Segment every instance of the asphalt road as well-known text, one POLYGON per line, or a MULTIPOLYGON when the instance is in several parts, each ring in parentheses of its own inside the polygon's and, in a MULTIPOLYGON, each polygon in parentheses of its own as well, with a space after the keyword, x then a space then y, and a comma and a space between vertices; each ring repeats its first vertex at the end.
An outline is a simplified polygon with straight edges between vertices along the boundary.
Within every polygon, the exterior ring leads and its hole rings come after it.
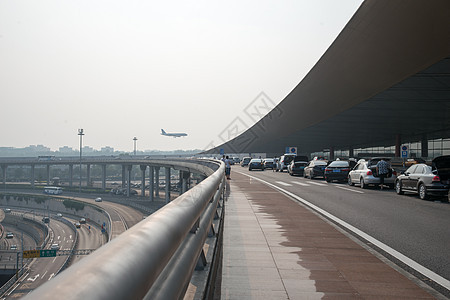
POLYGON ((385 190, 381 191, 375 188, 362 189, 358 186, 350 186, 345 183, 329 183, 321 179, 306 179, 302 177, 291 176, 286 173, 273 172, 269 170, 261 171, 248 171, 248 169, 237 166, 233 168, 231 172, 239 172, 260 178, 267 181, 296 195, 334 215, 406 256, 448 280, 450 280, 450 257, 448 253, 450 246, 450 206, 448 202, 442 202, 437 199, 426 201, 421 200, 415 195, 398 195, 392 190, 385 190))

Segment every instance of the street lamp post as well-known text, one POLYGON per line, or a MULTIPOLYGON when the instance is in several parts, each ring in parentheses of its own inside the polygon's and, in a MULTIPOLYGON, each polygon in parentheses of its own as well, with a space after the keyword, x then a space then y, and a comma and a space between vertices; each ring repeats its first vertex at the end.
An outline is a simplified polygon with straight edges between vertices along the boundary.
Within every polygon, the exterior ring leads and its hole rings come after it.
POLYGON ((78 134, 80 137, 80 178, 79 189, 79 193, 81 193, 82 176, 82 170, 81 172, 82 162, 82 136, 84 135, 83 130, 84 129, 78 129, 78 134))
POLYGON ((139 140, 135 137, 133 138, 134 144, 134 156, 136 156, 136 141, 139 140))

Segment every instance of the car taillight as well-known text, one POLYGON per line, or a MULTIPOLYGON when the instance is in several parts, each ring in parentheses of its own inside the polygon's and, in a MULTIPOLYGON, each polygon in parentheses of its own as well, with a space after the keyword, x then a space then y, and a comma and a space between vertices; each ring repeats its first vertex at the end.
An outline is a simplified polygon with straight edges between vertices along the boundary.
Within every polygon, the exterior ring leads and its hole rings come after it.
POLYGON ((367 173, 367 175, 372 175, 372 171, 370 169, 367 173))
POLYGON ((391 173, 395 176, 397 176, 397 172, 395 171, 394 171, 391 173))
POLYGON ((440 182, 441 181, 439 176, 437 175, 435 175, 432 180, 432 182, 440 182))
POLYGON ((326 173, 327 172, 331 171, 331 169, 327 168, 325 168, 326 173))
POLYGON ((342 169, 342 171, 349 171, 351 170, 347 168, 343 168, 345 169, 342 169))

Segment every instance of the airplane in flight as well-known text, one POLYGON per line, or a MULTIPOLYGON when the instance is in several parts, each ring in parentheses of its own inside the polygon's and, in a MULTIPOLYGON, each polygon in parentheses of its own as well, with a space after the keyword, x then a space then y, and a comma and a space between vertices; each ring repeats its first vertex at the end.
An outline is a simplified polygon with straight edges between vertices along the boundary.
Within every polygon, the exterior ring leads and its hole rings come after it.
POLYGON ((161 129, 161 135, 175 137, 173 138, 179 137, 183 137, 188 135, 185 133, 168 133, 163 130, 165 129, 161 129))

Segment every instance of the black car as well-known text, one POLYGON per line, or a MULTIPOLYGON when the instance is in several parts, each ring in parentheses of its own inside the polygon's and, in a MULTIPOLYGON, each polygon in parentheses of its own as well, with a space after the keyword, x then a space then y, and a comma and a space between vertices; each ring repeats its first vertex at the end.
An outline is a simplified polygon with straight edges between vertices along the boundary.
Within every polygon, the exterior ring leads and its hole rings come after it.
POLYGON ((431 166, 424 164, 416 164, 411 166, 396 179, 395 184, 395 189, 398 194, 402 194, 405 192, 417 193, 422 200, 427 199, 431 195, 442 197, 448 196, 450 182, 449 178, 450 170, 450 156, 442 156, 434 159, 431 166))
POLYGON ((264 164, 262 160, 263 159, 251 159, 251 160, 248 165, 249 169, 249 171, 256 170, 254 169, 259 169, 263 171, 264 171, 264 164))
POLYGON ((327 165, 327 162, 323 160, 313 160, 309 162, 309 163, 304 169, 303 177, 304 176, 305 178, 309 178, 308 177, 312 179, 316 177, 323 177, 324 175, 324 171, 327 165))
POLYGON ((348 161, 337 160, 332 162, 325 168, 324 173, 324 177, 327 182, 330 182, 334 180, 341 181, 347 181, 348 175, 350 171, 350 165, 348 161))
POLYGON ((304 169, 308 164, 308 158, 305 156, 296 156, 288 166, 288 172, 291 176, 296 175, 303 175, 304 173, 304 169))

